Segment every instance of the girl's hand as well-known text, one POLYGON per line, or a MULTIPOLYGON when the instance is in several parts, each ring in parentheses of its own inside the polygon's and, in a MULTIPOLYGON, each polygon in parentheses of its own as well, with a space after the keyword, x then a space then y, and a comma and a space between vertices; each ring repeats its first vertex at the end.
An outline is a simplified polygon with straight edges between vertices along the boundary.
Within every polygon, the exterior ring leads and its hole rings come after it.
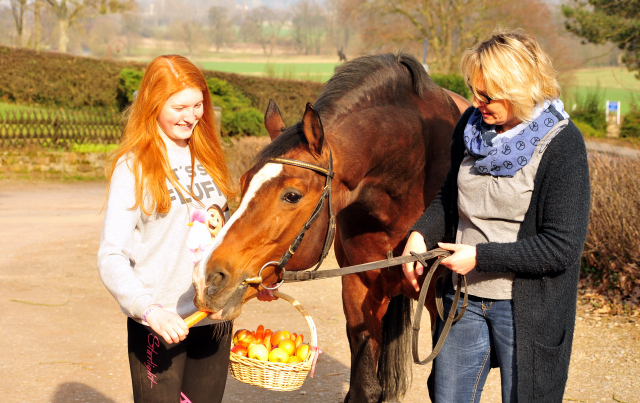
POLYGON ((473 269, 476 265, 476 247, 462 244, 438 243, 438 246, 443 249, 448 250, 453 252, 453 254, 441 261, 441 264, 460 275, 465 275, 473 269))
POLYGON ((162 337, 168 344, 177 343, 185 339, 189 332, 187 325, 181 317, 175 313, 166 310, 158 306, 157 306, 149 312, 146 317, 146 321, 155 332, 162 337))
POLYGON ((268 302, 273 301, 279 299, 273 294, 273 290, 265 289, 261 289, 258 293, 256 298, 260 301, 264 301, 268 302))
MULTIPOLYGON (((411 255, 410 252, 423 253, 427 252, 427 250, 423 236, 419 233, 414 231, 410 234, 403 252, 402 256, 406 256, 411 255)), ((420 287, 417 280, 418 276, 422 275, 424 270, 423 266, 417 261, 413 262, 402 264, 404 275, 414 288, 417 293, 420 289, 420 287)))

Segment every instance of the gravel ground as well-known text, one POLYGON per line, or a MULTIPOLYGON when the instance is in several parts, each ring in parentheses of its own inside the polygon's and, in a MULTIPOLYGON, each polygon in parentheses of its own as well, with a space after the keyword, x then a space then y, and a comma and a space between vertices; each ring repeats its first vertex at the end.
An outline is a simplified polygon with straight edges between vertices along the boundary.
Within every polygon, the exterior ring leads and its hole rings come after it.
MULTIPOLYGON (((102 220, 100 212, 104 195, 104 184, 96 182, 72 183, 49 183, 33 181, 0 181, 0 328, 6 341, 0 357, 0 395, 5 402, 132 402, 126 352, 125 318, 99 279, 95 264, 102 220)), ((640 402, 640 327, 637 316, 630 318, 610 318, 587 303, 580 303, 569 378, 564 401, 583 402, 640 402)), ((290 392, 275 392, 240 383, 229 376, 224 402, 337 402, 342 401, 349 382, 349 350, 345 335, 345 321, 342 311, 339 279, 328 279, 314 282, 283 286, 282 291, 298 299, 313 318, 322 352, 313 378, 307 378, 301 389, 290 392)), ((236 328, 254 328, 260 323, 273 329, 283 328, 302 333, 309 339, 308 327, 302 316, 289 304, 283 301, 264 303, 253 300, 248 303, 235 324, 236 328)), ((426 380, 429 368, 413 365, 413 386, 402 402, 428 402, 426 380)), ((492 370, 481 402, 500 402, 499 374, 492 370)), ((423 332, 420 346, 421 356, 426 356, 429 337, 423 332)), ((335 257, 330 256, 322 268, 336 268, 335 257)))

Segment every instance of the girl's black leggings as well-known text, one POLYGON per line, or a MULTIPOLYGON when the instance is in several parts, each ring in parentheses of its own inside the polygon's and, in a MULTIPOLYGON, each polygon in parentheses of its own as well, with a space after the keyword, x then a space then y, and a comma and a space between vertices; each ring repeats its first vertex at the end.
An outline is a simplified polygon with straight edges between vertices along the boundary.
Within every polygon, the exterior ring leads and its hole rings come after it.
POLYGON ((186 403, 221 402, 225 388, 229 362, 231 332, 232 328, 231 322, 190 328, 185 340, 176 344, 168 344, 149 327, 128 318, 127 324, 128 334, 128 352, 132 381, 134 399, 136 403, 144 402, 163 403, 186 403))

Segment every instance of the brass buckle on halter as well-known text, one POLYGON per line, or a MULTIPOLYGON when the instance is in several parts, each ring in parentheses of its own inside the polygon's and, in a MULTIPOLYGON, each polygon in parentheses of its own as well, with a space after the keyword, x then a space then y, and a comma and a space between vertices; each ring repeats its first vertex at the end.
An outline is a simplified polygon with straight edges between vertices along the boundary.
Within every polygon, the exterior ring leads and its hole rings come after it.
MULTIPOLYGON (((277 267, 278 262, 274 261, 270 261, 261 268, 257 277, 248 278, 243 281, 242 284, 259 284, 265 289, 271 290, 275 290, 279 288, 284 282, 284 278, 278 283, 272 287, 265 286, 263 283, 262 272, 265 268, 271 265, 276 265, 277 267)), ((283 275, 286 270, 282 267, 283 275)))

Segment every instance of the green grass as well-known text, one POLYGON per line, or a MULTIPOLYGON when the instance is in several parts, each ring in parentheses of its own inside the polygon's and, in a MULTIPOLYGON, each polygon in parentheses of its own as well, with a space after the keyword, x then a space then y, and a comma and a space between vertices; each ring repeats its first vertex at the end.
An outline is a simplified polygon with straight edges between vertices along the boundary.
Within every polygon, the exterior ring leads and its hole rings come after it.
POLYGON ((313 63, 289 63, 267 62, 247 62, 217 61, 213 62, 209 61, 200 63, 204 69, 241 74, 270 77, 325 82, 333 75, 335 68, 340 63, 323 63, 319 62, 313 63))
POLYGON ((634 73, 630 72, 625 68, 595 68, 579 70, 574 73, 575 81, 575 86, 564 91, 563 97, 563 101, 567 110, 570 111, 575 101, 576 96, 584 98, 588 91, 593 91, 598 88, 603 97, 602 104, 602 111, 605 112, 605 101, 621 101, 621 114, 623 115, 629 112, 630 108, 629 104, 633 101, 640 102, 640 80, 635 78, 634 73))

